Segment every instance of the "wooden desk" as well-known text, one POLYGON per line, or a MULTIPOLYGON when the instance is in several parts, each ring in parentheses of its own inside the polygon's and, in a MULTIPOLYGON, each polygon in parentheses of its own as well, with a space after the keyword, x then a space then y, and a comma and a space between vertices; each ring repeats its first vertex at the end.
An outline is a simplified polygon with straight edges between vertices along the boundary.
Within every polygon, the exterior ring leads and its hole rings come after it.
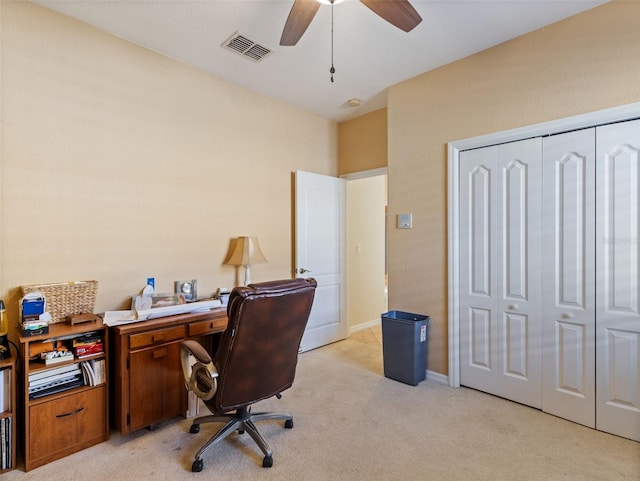
POLYGON ((184 416, 187 410, 187 391, 184 386, 180 357, 180 343, 186 338, 200 338, 206 344, 210 344, 212 335, 224 331, 227 325, 226 308, 218 308, 204 313, 194 313, 171 316, 135 323, 110 327, 111 364, 112 368, 110 380, 112 397, 111 401, 112 423, 123 435, 145 427, 152 428, 155 423, 168 418, 180 415, 184 416))

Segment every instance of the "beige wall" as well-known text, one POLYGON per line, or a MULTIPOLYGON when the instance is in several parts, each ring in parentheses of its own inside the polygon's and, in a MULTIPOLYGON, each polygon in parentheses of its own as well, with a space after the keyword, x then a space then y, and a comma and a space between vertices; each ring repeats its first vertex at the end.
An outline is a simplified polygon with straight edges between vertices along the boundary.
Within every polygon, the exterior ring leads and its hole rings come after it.
POLYGON ((389 308, 428 314, 431 318, 428 361, 430 370, 447 374, 447 163, 446 150, 448 142, 640 101, 640 27, 640 2, 621 1, 604 5, 392 87, 389 91, 388 119, 389 129, 389 308), (394 229, 395 215, 402 212, 412 212, 414 228, 410 230, 394 229))
POLYGON ((218 286, 233 287, 234 268, 221 265, 231 238, 241 235, 257 235, 269 264, 253 266, 253 281, 292 276, 292 172, 297 169, 337 176, 337 124, 246 90, 31 3, 1 1, 1 81, 2 129, 1 136, 0 295, 7 303, 11 322, 17 322, 18 287, 25 284, 91 279, 99 280, 96 311, 127 307, 131 295, 141 290, 148 276, 155 277, 158 291, 172 291, 174 280, 197 278, 200 294, 211 294, 218 286))
POLYGON ((387 167, 387 109, 384 108, 338 124, 339 139, 338 143, 339 175, 387 167))
POLYGON ((374 321, 380 321, 380 315, 385 312, 387 303, 385 275, 385 261, 386 253, 385 230, 387 187, 387 175, 379 175, 360 179, 348 180, 346 184, 347 212, 347 235, 346 244, 347 276, 347 320, 350 329, 374 321))

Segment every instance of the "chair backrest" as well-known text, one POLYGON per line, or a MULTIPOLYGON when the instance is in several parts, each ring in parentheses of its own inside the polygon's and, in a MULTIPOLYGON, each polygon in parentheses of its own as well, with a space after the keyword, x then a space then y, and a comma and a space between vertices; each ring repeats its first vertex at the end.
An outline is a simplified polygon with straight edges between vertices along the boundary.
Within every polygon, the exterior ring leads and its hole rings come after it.
POLYGON ((310 313, 317 285, 315 279, 289 279, 253 284, 247 287, 235 287, 230 295, 228 307, 228 325, 221 337, 219 347, 214 357, 214 363, 219 373, 218 388, 214 397, 205 403, 212 412, 226 412, 273 396, 292 386, 294 380, 300 344, 310 313))

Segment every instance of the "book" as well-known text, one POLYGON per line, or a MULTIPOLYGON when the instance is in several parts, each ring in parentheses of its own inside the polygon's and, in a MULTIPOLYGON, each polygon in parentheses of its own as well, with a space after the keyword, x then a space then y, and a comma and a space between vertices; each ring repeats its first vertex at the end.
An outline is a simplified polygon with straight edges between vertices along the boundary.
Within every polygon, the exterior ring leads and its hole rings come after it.
POLYGON ((38 387, 39 386, 66 379, 74 377, 82 373, 81 369, 74 364, 75 369, 71 371, 66 372, 57 374, 51 376, 38 379, 33 381, 29 380, 29 389, 38 387))
POLYGON ((90 386, 95 386, 95 374, 92 365, 91 361, 85 361, 80 363, 82 369, 84 384, 90 386))
POLYGON ((5 398, 8 397, 6 393, 4 388, 5 384, 4 380, 6 368, 2 370, 0 370, 0 412, 5 412, 5 398))
POLYGON ((1 465, 2 469, 7 469, 6 456, 7 436, 6 432, 6 428, 7 422, 3 418, 0 423, 0 434, 2 450, 1 455, 1 465))
POLYGON ((11 403, 12 385, 12 381, 11 377, 12 371, 9 369, 5 369, 1 372, 3 373, 2 386, 0 387, 0 391, 2 391, 3 400, 0 406, 1 412, 6 412, 12 409, 11 403))
POLYGON ((12 425, 12 416, 10 416, 6 418, 7 425, 8 440, 7 447, 7 468, 12 468, 12 462, 13 464, 12 455, 13 436, 12 433, 13 432, 12 425))
POLYGON ((71 380, 63 383, 54 383, 45 387, 29 393, 29 399, 32 400, 47 396, 53 394, 61 392, 78 387, 83 386, 83 380, 81 376, 76 379, 71 380))
POLYGON ((71 371, 78 369, 76 365, 72 364, 66 364, 54 368, 39 370, 34 372, 30 372, 28 378, 30 382, 39 379, 71 371))

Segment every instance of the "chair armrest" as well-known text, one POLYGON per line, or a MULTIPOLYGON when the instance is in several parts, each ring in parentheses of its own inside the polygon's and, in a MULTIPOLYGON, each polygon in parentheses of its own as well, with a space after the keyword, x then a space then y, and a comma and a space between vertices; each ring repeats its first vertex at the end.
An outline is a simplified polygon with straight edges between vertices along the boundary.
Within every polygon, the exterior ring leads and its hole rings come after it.
POLYGON ((181 362, 185 385, 187 389, 192 391, 200 398, 206 401, 212 398, 217 390, 217 382, 218 372, 209 354, 198 342, 191 340, 186 340, 181 343, 181 362), (191 363, 191 359, 195 359, 195 363, 191 363))
POLYGON ((199 342, 192 340, 186 340, 182 342, 181 346, 189 351, 196 359, 198 361, 206 364, 212 361, 212 360, 208 352, 199 342))

